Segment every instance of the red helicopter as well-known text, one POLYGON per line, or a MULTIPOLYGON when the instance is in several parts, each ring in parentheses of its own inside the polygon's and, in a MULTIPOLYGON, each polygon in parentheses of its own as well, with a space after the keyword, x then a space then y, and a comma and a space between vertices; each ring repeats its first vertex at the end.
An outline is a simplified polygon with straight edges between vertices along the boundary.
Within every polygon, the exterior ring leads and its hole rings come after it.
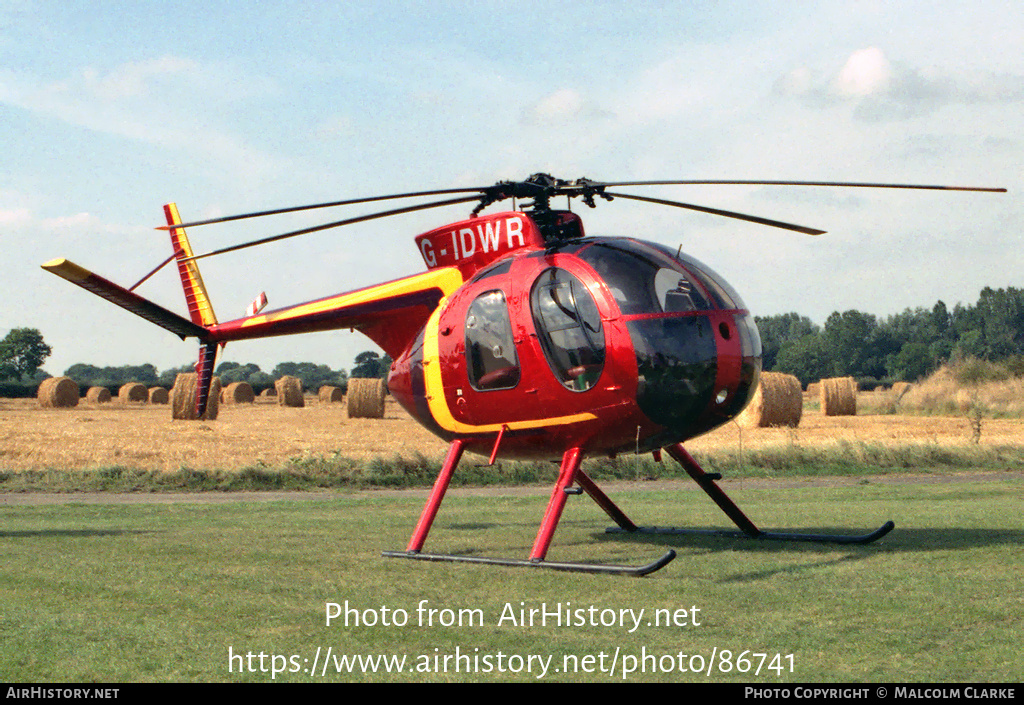
POLYGON ((661 569, 676 556, 671 550, 649 565, 631 566, 546 561, 546 556, 568 496, 586 493, 611 517, 620 532, 699 533, 779 540, 869 544, 895 528, 892 521, 865 535, 776 533, 759 530, 716 484, 721 475, 705 472, 684 448, 683 443, 737 417, 756 390, 761 368, 761 343, 753 317, 733 288, 704 264, 678 250, 628 237, 585 237, 582 220, 574 211, 551 208, 552 197, 579 198, 592 209, 598 199, 622 198, 692 210, 815 235, 825 231, 739 213, 608 190, 628 186, 716 184, 854 187, 1006 192, 998 188, 790 181, 569 181, 538 173, 524 181, 362 198, 182 223, 174 203, 164 207, 174 253, 128 290, 61 258, 42 267, 182 337, 199 338, 197 416, 205 410, 218 349, 230 341, 345 328, 364 332, 394 360, 387 382, 392 395, 417 421, 450 443, 444 463, 406 550, 384 552, 389 557, 536 567, 585 572, 642 575, 661 569), (370 287, 218 323, 200 274, 197 260, 308 233, 403 213, 476 201, 469 219, 430 231, 415 238, 428 271, 370 287), (422 549, 455 469, 465 450, 490 457, 558 459, 560 469, 528 560, 425 553, 422 549), (581 468, 583 458, 649 451, 659 460, 664 449, 737 525, 739 532, 636 526, 581 468), (473 194, 365 215, 284 233, 198 255, 193 252, 184 228, 306 210, 408 198, 469 193, 473 194), (177 264, 191 317, 186 319, 136 294, 135 289, 172 260, 177 264), (529 199, 517 210, 481 215, 487 206, 506 199, 529 199))

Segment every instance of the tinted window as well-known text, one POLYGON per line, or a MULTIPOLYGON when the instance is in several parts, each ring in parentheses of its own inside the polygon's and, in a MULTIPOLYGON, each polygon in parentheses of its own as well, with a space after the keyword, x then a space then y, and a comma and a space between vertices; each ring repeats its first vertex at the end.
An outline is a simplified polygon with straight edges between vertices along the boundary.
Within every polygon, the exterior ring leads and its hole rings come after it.
POLYGON ((693 276, 675 259, 625 240, 621 240, 614 243, 596 243, 580 251, 577 255, 589 264, 604 280, 624 315, 708 310, 714 308, 707 297, 705 288, 699 284, 695 284, 693 276))
POLYGON ((605 346, 601 320, 595 301, 582 282, 565 270, 551 268, 543 272, 534 283, 531 295, 531 311, 540 342, 554 375, 568 388, 577 391, 589 390, 597 381, 602 371, 605 357, 605 346))
POLYGON ((715 299, 718 307, 726 309, 740 309, 745 307, 737 292, 720 276, 700 261, 688 255, 656 243, 648 243, 652 246, 679 263, 693 276, 698 280, 715 299))
POLYGON ((468 308, 465 325, 466 353, 469 380, 474 389, 481 390, 505 389, 515 387, 520 379, 520 370, 514 345, 508 309, 504 295, 501 291, 490 291, 478 296, 468 308))

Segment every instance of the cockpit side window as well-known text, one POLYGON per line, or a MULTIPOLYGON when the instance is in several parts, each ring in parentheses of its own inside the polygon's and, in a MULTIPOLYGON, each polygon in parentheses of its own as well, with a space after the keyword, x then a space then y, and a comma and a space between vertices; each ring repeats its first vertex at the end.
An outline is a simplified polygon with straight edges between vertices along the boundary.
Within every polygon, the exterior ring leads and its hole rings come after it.
POLYGON ((565 387, 575 391, 585 391, 594 386, 602 373, 605 357, 605 344, 601 319, 595 301, 583 283, 567 271, 555 267, 543 271, 534 284, 531 293, 531 310, 540 343, 552 371, 565 387))
POLYGON ((515 349, 507 304, 503 292, 496 289, 479 295, 468 307, 465 324, 465 335, 468 377, 472 387, 479 391, 510 389, 518 384, 520 377, 520 368, 515 349))
POLYGON ((597 243, 580 251, 578 256, 593 267, 609 288, 623 315, 684 312, 709 310, 715 308, 707 297, 705 288, 694 280, 693 276, 673 258, 662 257, 659 253, 641 250, 638 246, 625 242, 619 242, 614 245, 597 243))
POLYGON ((650 245, 675 260, 703 285, 714 299, 718 307, 724 309, 741 309, 745 307, 738 293, 723 279, 706 265, 691 256, 656 243, 650 243, 650 245))

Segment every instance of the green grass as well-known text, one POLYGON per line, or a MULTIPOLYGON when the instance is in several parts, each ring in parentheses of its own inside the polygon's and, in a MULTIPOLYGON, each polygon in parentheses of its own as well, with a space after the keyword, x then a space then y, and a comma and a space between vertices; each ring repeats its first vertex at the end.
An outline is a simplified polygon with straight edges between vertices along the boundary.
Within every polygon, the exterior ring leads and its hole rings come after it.
MULTIPOLYGON (((729 491, 751 518, 765 529, 819 531, 868 530, 892 517, 898 528, 876 545, 861 547, 767 543, 708 537, 620 537, 602 533, 609 521, 587 498, 571 498, 548 559, 638 564, 675 547, 680 556, 664 570, 641 579, 471 565, 438 564, 380 558, 380 550, 404 548, 423 499, 377 495, 260 503, 0 506, 0 672, 9 682, 271 681, 272 654, 295 658, 276 662, 281 668, 309 668, 318 647, 333 653, 407 655, 411 666, 460 651, 478 659, 530 655, 553 659, 549 668, 561 668, 564 658, 595 657, 592 666, 609 665, 618 647, 617 673, 548 673, 545 680, 599 682, 736 680, 771 685, 783 682, 1018 682, 1022 673, 1019 646, 1024 628, 1024 590, 1020 578, 1024 483, 1009 480, 988 482, 729 491), (507 605, 516 608, 558 604, 584 609, 645 610, 644 622, 633 633, 617 626, 521 626, 496 623, 507 605), (325 604, 347 602, 367 617, 405 609, 411 621, 403 626, 325 624, 325 604), (418 604, 436 609, 479 610, 483 624, 419 626, 418 604), (688 611, 697 606, 699 626, 652 626, 646 621, 655 609, 688 611), (670 672, 622 674, 623 657, 647 653, 670 672), (735 662, 743 652, 768 653, 761 675, 735 672, 735 662), (679 653, 688 668, 716 652, 711 676, 678 671, 679 653), (229 670, 228 651, 253 655, 254 672, 229 670), (720 672, 722 649, 730 651, 731 672, 720 672), (784 672, 763 669, 778 652, 784 672)), ((446 499, 427 545, 430 551, 517 558, 527 557, 547 497, 471 497, 453 494, 446 499)), ((700 492, 635 492, 614 499, 639 523, 725 528, 728 522, 700 492)), ((280 673, 276 681, 535 681, 536 673, 333 673, 280 673)))
MULTIPOLYGON (((294 459, 280 467, 261 465, 235 470, 182 468, 173 472, 114 466, 93 470, 67 470, 57 469, 0 471, 0 493, 41 491, 56 492, 108 491, 125 492, 300 490, 430 487, 441 468, 442 460, 421 455, 382 457, 363 462, 335 454, 294 459)), ((829 446, 803 446, 796 443, 744 451, 719 450, 712 453, 694 453, 695 457, 708 472, 720 472, 729 478, 861 475, 869 468, 872 474, 913 471, 927 472, 987 468, 1024 469, 1024 446, 944 446, 936 443, 904 444, 841 441, 829 446)), ((481 458, 464 458, 453 478, 453 486, 473 486, 549 484, 557 473, 557 466, 547 462, 499 462, 494 467, 483 466, 481 458)), ((686 478, 686 472, 670 458, 659 464, 648 455, 586 461, 584 467, 591 476, 600 480, 624 479, 629 480, 686 478)))

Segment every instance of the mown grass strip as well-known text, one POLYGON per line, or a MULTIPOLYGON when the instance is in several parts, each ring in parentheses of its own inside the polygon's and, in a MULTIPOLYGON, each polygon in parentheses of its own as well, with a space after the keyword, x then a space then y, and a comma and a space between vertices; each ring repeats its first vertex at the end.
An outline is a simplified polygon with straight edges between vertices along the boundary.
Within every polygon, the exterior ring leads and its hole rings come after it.
MULTIPOLYGON (((97 492, 204 492, 431 487, 441 467, 441 458, 429 458, 424 455, 377 457, 365 462, 336 454, 292 459, 282 466, 255 465, 239 470, 182 468, 172 472, 115 466, 91 470, 50 469, 0 472, 0 492, 97 492)), ((878 443, 841 441, 829 446, 803 446, 795 444, 744 451, 724 450, 694 455, 706 470, 731 478, 865 475, 912 471, 926 472, 987 469, 1010 470, 1024 469, 1024 446, 945 446, 937 444, 890 445, 878 443)), ((453 479, 452 486, 474 486, 547 484, 554 478, 558 468, 550 462, 501 462, 493 466, 482 465, 471 458, 463 461, 453 479)), ((684 470, 669 459, 656 463, 650 455, 589 460, 584 467, 597 480, 645 480, 686 478, 684 470)))

